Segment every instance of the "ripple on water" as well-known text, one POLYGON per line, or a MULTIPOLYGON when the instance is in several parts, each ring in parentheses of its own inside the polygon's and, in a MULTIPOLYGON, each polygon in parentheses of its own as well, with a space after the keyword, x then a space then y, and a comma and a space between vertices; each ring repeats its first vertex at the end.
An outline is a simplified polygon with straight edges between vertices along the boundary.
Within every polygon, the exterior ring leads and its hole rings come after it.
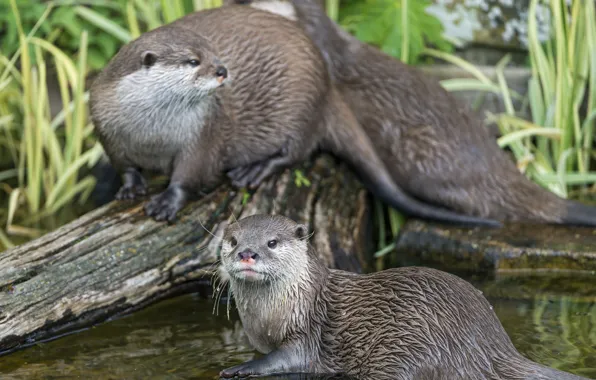
MULTIPOLYGON (((244 335, 237 315, 231 312, 229 321, 224 313, 212 315, 213 303, 194 296, 182 296, 156 305, 127 317, 60 339, 23 350, 0 358, 0 379, 46 379, 50 378, 71 379, 215 379, 221 369, 252 359, 255 355, 244 335)), ((565 295, 565 284, 571 284, 571 280, 546 278, 541 282, 532 277, 516 278, 500 278, 496 279, 470 278, 473 283, 483 290, 516 346, 523 354, 540 363, 596 379, 596 283, 589 279, 582 285, 582 297, 565 295)), ((575 277, 571 288, 579 287, 575 277)))

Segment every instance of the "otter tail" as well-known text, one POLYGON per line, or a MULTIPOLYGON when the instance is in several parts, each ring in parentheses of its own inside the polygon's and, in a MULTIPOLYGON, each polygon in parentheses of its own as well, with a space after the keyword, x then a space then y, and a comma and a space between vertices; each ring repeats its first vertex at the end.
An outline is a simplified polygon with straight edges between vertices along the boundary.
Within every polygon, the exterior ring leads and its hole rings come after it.
POLYGON ((588 380, 588 378, 583 377, 546 366, 535 362, 530 361, 526 359, 526 365, 522 367, 525 373, 516 373, 520 376, 511 376, 511 378, 521 378, 529 380, 588 380))
POLYGON ((371 142, 337 91, 333 88, 330 93, 329 104, 325 118, 326 137, 324 143, 328 149, 351 165, 369 190, 389 205, 409 215, 426 219, 470 225, 482 225, 496 227, 502 226, 498 221, 478 217, 462 215, 449 210, 432 206, 419 201, 410 196, 397 186, 389 174, 385 166, 376 153, 371 142))
POLYGON ((562 218, 561 224, 569 225, 586 226, 596 226, 596 207, 579 203, 574 201, 567 201, 567 215, 562 218))

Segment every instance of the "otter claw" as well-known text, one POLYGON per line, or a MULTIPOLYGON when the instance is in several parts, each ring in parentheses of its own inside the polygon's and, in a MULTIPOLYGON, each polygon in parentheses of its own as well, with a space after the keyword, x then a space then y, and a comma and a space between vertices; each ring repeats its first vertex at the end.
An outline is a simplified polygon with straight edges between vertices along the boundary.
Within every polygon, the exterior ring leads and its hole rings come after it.
POLYGON ((250 365, 245 364, 243 364, 232 367, 225 369, 220 372, 220 378, 248 377, 252 375, 257 375, 250 365))
POLYGON ((119 190, 115 196, 115 199, 120 200, 131 200, 139 198, 147 195, 147 187, 143 184, 135 184, 133 185, 123 185, 119 190))
POLYGON ((150 201, 145 205, 144 209, 146 214, 153 217, 157 221, 162 221, 166 220, 169 222, 175 221, 177 213, 184 205, 186 201, 186 194, 180 187, 169 187, 165 191, 152 197, 150 201))
POLYGON ((147 183, 141 174, 137 169, 131 168, 127 168, 123 175, 123 184, 115 196, 116 200, 131 200, 140 197, 148 195, 148 188, 147 183))
POLYGON ((233 169, 227 173, 228 177, 232 180, 232 185, 239 188, 247 187, 258 174, 258 173, 262 168, 262 164, 253 164, 233 169))
POLYGON ((233 169, 227 173, 228 177, 232 180, 232 185, 239 188, 248 187, 252 189, 256 188, 261 184, 262 180, 260 177, 261 172, 263 171, 264 167, 263 163, 257 163, 245 166, 233 169))

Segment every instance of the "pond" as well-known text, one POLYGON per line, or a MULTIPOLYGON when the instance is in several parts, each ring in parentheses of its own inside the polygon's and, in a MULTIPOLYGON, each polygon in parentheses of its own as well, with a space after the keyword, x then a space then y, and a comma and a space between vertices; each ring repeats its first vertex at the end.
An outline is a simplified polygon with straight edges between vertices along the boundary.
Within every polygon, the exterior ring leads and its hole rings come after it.
MULTIPOLYGON (((28 348, 0 358, 0 379, 217 379, 220 369, 254 358, 255 354, 247 342, 237 315, 232 311, 228 321, 225 304, 219 306, 219 315, 212 314, 214 302, 192 294, 164 301, 131 315, 53 341, 28 348)), ((457 273, 484 291, 517 348, 526 356, 538 362, 590 378, 596 378, 596 275, 581 279, 574 276, 547 276, 497 277, 486 275, 464 275, 457 273)))

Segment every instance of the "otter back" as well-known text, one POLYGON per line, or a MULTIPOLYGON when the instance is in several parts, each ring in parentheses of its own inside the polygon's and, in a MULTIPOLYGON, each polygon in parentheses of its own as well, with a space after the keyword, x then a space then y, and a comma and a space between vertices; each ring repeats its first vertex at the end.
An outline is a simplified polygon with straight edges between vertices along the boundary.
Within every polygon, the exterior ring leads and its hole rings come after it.
POLYGON ((320 0, 225 0, 224 4, 241 3, 267 10, 298 21, 325 57, 330 74, 342 96, 373 143, 395 182, 407 192, 428 203, 445 207, 466 214, 505 220, 596 226, 596 207, 581 204, 563 199, 531 181, 519 170, 509 156, 501 150, 478 117, 464 107, 436 81, 374 47, 361 42, 349 34, 327 17, 320 0), (294 6, 290 12, 288 5, 294 6))
POLYGON ((145 212, 159 220, 174 220, 177 213, 198 188, 215 186, 224 171, 264 163, 256 172, 256 184, 275 171, 306 159, 318 148, 327 149, 352 163, 373 192, 391 205, 414 215, 463 223, 499 225, 493 221, 460 215, 424 204, 407 195, 393 182, 370 141, 331 83, 322 57, 312 42, 296 24, 266 12, 246 7, 230 7, 198 12, 144 34, 121 49, 99 76, 92 88, 91 111, 100 139, 113 163, 123 171, 124 183, 119 193, 119 199, 129 199, 146 194, 146 184, 139 169, 156 169, 170 176, 168 188, 145 204, 145 212))

